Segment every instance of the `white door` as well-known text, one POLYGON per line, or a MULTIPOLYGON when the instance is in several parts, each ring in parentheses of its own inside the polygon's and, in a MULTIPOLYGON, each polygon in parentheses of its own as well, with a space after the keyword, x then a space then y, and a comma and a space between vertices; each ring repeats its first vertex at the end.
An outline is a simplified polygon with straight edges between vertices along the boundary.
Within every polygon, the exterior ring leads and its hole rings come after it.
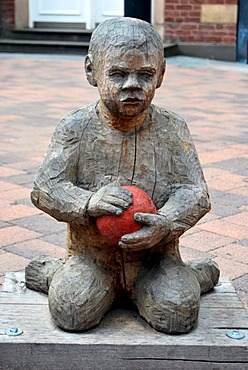
POLYGON ((32 28, 34 27, 34 22, 55 23, 76 23, 81 24, 85 22, 86 28, 91 28, 91 0, 29 0, 29 27, 32 28))
POLYGON ((80 24, 84 23, 87 29, 94 29, 97 24, 107 19, 124 15, 124 0, 29 0, 29 27, 33 28, 35 22, 52 23, 75 23, 80 24))
POLYGON ((109 19, 113 17, 117 17, 124 16, 124 0, 92 0, 92 9, 91 7, 92 15, 92 26, 94 29, 96 25, 107 19, 109 19))

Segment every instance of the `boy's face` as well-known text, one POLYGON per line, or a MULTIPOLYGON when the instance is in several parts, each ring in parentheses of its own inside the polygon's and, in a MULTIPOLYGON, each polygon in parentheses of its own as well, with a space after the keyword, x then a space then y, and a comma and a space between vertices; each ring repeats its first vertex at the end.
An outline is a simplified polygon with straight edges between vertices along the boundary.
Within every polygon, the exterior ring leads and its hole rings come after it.
POLYGON ((117 46, 113 47, 102 57, 97 66, 96 76, 97 84, 102 103, 107 107, 111 114, 132 117, 136 116, 147 108, 153 99, 156 88, 163 69, 159 60, 158 52, 153 45, 148 43, 146 47, 129 49, 128 46, 117 46))

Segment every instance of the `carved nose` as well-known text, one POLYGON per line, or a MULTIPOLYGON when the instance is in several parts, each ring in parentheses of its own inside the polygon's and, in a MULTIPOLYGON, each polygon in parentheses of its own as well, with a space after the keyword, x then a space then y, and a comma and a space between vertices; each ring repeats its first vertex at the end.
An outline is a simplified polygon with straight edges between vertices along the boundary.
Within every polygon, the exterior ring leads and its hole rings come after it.
POLYGON ((130 74, 127 78, 123 85, 123 89, 139 89, 140 87, 139 80, 138 82, 138 77, 135 75, 130 74))

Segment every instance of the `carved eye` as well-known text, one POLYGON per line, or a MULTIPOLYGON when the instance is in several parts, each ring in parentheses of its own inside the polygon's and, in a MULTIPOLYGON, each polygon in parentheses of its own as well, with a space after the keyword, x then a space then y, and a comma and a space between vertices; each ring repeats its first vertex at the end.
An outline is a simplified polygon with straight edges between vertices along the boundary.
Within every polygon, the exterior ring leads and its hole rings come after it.
POLYGON ((125 76, 124 72, 120 71, 114 71, 109 74, 111 77, 121 79, 119 78, 124 78, 125 76))
POLYGON ((144 72, 140 74, 140 77, 145 80, 148 80, 152 78, 153 76, 153 74, 148 72, 144 72))

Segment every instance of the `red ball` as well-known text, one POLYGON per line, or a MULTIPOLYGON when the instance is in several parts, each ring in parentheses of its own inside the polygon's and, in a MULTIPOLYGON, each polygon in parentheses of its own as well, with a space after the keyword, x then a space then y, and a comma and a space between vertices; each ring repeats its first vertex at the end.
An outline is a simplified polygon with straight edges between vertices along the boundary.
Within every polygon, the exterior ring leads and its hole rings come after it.
POLYGON ((144 191, 135 186, 122 186, 122 188, 129 190, 133 195, 132 200, 132 204, 125 210, 121 216, 109 215, 100 216, 96 221, 98 229, 100 233, 110 245, 117 246, 122 236, 137 231, 143 227, 139 222, 134 221, 133 217, 136 212, 157 214, 156 208, 152 200, 148 194, 144 191))

